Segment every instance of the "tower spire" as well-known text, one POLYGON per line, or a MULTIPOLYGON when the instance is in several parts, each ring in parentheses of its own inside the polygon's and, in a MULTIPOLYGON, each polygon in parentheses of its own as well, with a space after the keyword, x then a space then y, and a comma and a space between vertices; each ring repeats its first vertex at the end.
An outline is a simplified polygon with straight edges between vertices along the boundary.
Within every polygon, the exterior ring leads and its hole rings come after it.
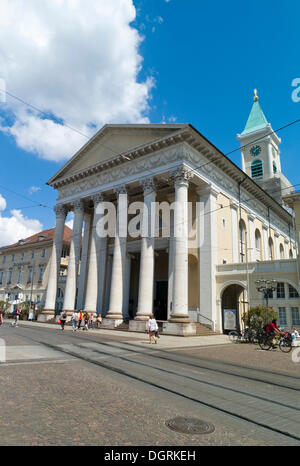
POLYGON ((258 101, 259 99, 257 93, 257 89, 254 89, 254 102, 258 101))

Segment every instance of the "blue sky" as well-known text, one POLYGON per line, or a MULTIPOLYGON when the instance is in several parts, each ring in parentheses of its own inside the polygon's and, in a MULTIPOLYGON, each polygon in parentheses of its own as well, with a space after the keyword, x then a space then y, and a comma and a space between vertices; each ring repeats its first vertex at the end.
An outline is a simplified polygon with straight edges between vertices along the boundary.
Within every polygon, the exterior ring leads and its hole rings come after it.
MULTIPOLYGON (((86 63, 86 71, 77 65, 74 57, 75 77, 78 68, 78 81, 84 78, 85 85, 77 94, 83 97, 73 106, 76 96, 71 94, 65 103, 62 97, 56 107, 50 107, 60 86, 67 86, 67 63, 64 71, 64 60, 59 60, 60 74, 56 73, 54 80, 46 79, 41 69, 44 65, 37 60, 36 73, 27 72, 30 55, 25 59, 26 48, 18 63, 22 64, 19 78, 10 79, 4 51, 0 49, 0 69, 6 69, 7 90, 40 108, 50 110, 59 118, 82 130, 92 121, 99 125, 106 122, 142 121, 147 117, 151 123, 171 122, 191 123, 214 144, 226 153, 238 147, 236 136, 245 126, 253 101, 253 89, 257 87, 261 106, 274 130, 300 117, 300 103, 294 103, 291 97, 293 89, 291 85, 293 79, 300 78, 299 57, 300 47, 300 2, 295 0, 284 2, 277 0, 252 1, 222 0, 207 2, 199 0, 133 0, 137 17, 133 22, 129 19, 133 13, 130 9, 131 0, 124 0, 128 7, 124 12, 125 21, 115 24, 117 32, 127 21, 129 29, 136 29, 142 39, 135 51, 132 37, 125 34, 128 39, 128 48, 120 51, 123 57, 128 51, 128 62, 138 54, 142 60, 134 65, 139 73, 129 73, 131 79, 135 79, 134 87, 137 97, 130 106, 112 114, 105 112, 104 106, 113 106, 99 95, 99 106, 103 105, 101 117, 87 114, 84 120, 76 119, 76 115, 84 111, 85 104, 88 100, 89 77, 95 68, 98 49, 89 45, 88 39, 82 46, 76 45, 79 59, 89 56, 91 61, 86 63)), ((54 215, 50 209, 34 207, 33 201, 52 207, 55 203, 57 193, 44 183, 64 164, 63 155, 56 159, 52 152, 37 153, 41 149, 26 141, 26 134, 18 132, 18 143, 14 133, 0 132, 0 152, 1 156, 0 193, 6 200, 6 210, 1 212, 2 224, 6 224, 3 219, 10 216, 11 209, 21 208, 22 215, 40 222, 44 228, 51 228, 54 224, 54 215), (8 191, 5 187, 26 197, 22 198, 8 191), (39 188, 35 193, 29 191, 32 186, 39 188)), ((299 164, 300 123, 277 134, 282 138, 281 151, 282 170, 293 184, 300 183, 299 164)), ((0 117, 8 124, 8 110, 12 110, 22 122, 22 105, 11 109, 13 99, 8 98, 7 105, 0 105, 0 117)), ((110 55, 109 59, 101 56, 112 68, 116 81, 116 90, 122 86, 122 80, 110 55)), ((110 48, 111 33, 100 26, 92 30, 92 34, 107 33, 105 44, 110 48)), ((18 29, 9 29, 10 43, 19 42, 18 29)), ((112 43, 112 50, 117 53, 124 42, 120 33, 120 40, 112 43)), ((70 144, 70 155, 74 152, 73 148, 86 141, 80 138, 70 144)), ((240 153, 236 152, 230 158, 240 166, 240 153)), ((42 127, 41 138, 48 138, 50 131, 42 127)), ((62 142, 62 147, 68 147, 68 136, 62 142)), ((124 76, 124 95, 129 78, 124 76)), ((42 11, 39 17, 43 26, 45 19, 42 11)), ((24 3, 24 9, 29 9, 30 1, 24 3)), ((117 92, 111 91, 111 100, 117 92)), ((94 73, 101 75, 101 68, 94 73)), ((123 14, 123 10, 118 9, 118 13, 123 14)), ((39 42, 39 54, 42 49, 39 42)))

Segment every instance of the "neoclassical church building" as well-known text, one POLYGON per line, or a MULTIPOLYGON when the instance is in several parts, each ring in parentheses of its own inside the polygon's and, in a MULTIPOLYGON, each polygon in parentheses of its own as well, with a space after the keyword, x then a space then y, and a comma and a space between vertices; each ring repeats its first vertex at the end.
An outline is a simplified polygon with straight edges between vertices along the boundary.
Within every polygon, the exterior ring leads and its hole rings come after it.
POLYGON ((164 334, 193 335, 201 324, 221 333, 240 326, 243 313, 248 307, 263 304, 263 294, 257 291, 256 280, 261 278, 276 280, 276 289, 270 297, 270 304, 278 310, 282 326, 299 325, 300 292, 294 214, 284 203, 283 197, 293 193, 293 189, 281 170, 279 145, 281 141, 266 119, 255 93, 253 106, 244 130, 237 136, 241 146, 242 170, 236 165, 190 124, 162 124, 106 125, 47 182, 58 192, 56 211, 56 227, 45 306, 41 320, 53 319, 57 290, 57 284, 65 220, 68 212, 73 210, 74 222, 63 308, 70 315, 75 308, 102 314, 104 327, 116 328, 124 321, 129 322, 129 331, 145 330, 145 321, 152 312, 162 321, 164 334), (114 235, 100 236, 98 226, 104 217, 103 202, 110 203, 116 208, 114 235), (134 206, 139 202, 145 206, 136 220, 134 206), (130 226, 134 221, 139 234, 130 234, 130 226), (171 207, 166 218, 162 212, 161 205, 171 207))

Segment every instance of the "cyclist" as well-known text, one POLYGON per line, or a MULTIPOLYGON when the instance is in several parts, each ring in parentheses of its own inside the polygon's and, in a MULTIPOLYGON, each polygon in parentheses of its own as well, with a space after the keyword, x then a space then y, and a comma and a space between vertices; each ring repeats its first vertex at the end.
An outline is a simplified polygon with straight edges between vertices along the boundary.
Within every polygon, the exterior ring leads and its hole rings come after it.
POLYGON ((266 332, 270 339, 271 340, 272 340, 278 336, 280 336, 282 332, 278 326, 277 321, 277 319, 273 319, 266 327, 266 332))

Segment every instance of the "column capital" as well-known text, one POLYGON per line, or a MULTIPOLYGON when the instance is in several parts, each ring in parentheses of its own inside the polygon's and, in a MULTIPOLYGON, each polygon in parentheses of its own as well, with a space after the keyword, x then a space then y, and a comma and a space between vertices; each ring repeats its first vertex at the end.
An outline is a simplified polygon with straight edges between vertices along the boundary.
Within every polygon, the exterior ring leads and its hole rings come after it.
POLYGON ((239 203, 233 200, 231 200, 230 205, 231 209, 237 210, 239 207, 239 203))
POLYGON ((170 176, 173 180, 175 185, 179 185, 180 184, 188 186, 190 181, 193 177, 193 174, 191 170, 184 166, 176 167, 176 168, 170 172, 170 176))
POLYGON ((75 212, 84 212, 84 204, 82 200, 80 199, 76 200, 72 203, 72 208, 74 211, 75 212))
POLYGON ((275 232, 274 235, 276 238, 279 238, 280 234, 277 232, 275 232))
POLYGON ((104 194, 103 192, 99 192, 91 196, 92 202, 93 200, 94 208, 99 202, 103 202, 105 199, 104 194))
POLYGON ((156 192, 156 184, 153 178, 151 177, 150 177, 140 180, 140 184, 142 187, 145 195, 154 192, 156 192))
POLYGON ((254 221, 256 218, 256 216, 250 212, 248 214, 248 220, 250 221, 254 221))
POLYGON ((121 194, 127 194, 128 192, 128 191, 125 184, 123 185, 117 186, 114 190, 114 191, 117 196, 121 194))
POLYGON ((269 225, 265 223, 264 222, 262 226, 264 230, 268 230, 269 226, 269 225))
POLYGON ((66 206, 62 204, 61 205, 57 204, 54 208, 55 214, 56 212, 56 217, 61 217, 65 218, 67 215, 68 210, 66 206))

